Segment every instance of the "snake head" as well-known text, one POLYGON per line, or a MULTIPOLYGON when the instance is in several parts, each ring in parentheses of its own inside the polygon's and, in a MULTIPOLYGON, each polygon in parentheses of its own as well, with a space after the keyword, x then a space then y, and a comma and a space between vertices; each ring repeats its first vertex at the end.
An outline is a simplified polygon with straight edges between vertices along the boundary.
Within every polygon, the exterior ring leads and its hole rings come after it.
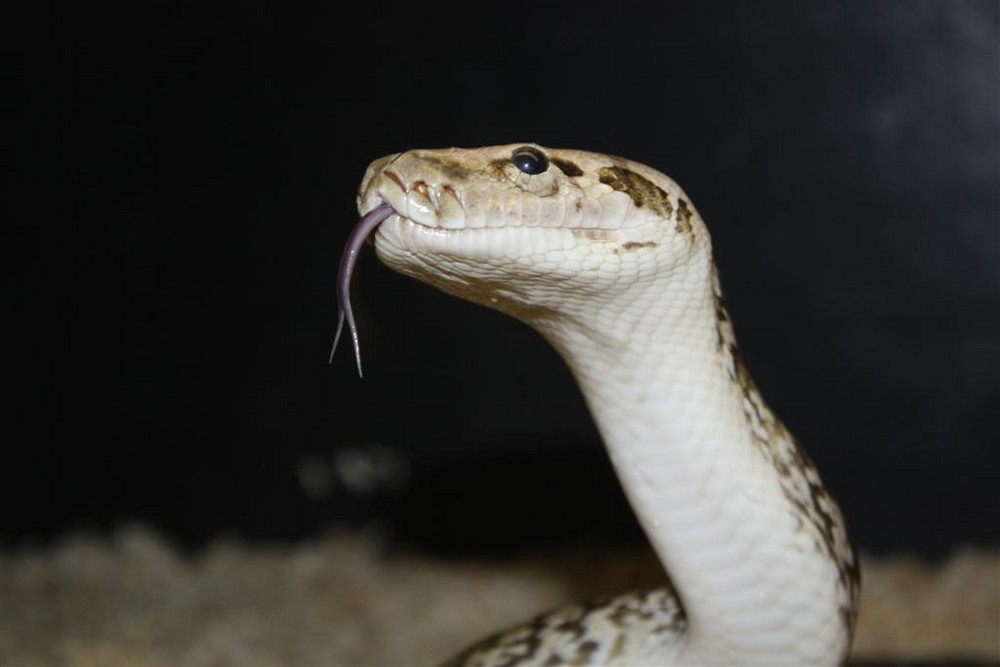
MULTIPOLYGON (((535 144, 512 144, 476 149, 413 150, 380 158, 369 166, 359 189, 358 208, 364 218, 350 238, 341 269, 341 306, 358 347, 346 291, 355 254, 373 229, 376 254, 391 268, 458 296, 508 313, 533 325, 558 316, 574 316, 592 307, 594 299, 611 300, 640 283, 652 283, 696 257, 710 258, 710 243, 707 230, 679 186, 668 177, 644 165, 617 157, 575 150, 545 148, 535 144)), ((701 261, 704 271, 711 261, 701 261)))

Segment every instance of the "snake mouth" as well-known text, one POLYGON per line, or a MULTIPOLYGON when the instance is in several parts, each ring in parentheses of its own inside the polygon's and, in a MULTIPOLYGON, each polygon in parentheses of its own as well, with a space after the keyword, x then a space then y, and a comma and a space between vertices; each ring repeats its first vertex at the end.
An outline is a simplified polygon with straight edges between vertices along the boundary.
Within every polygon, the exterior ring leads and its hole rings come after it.
MULTIPOLYGON (((375 232, 380 225, 395 214, 400 220, 428 230, 439 232, 461 231, 463 227, 453 228, 435 224, 438 220, 436 206, 415 206, 410 194, 397 176, 386 170, 386 177, 397 184, 402 197, 388 197, 377 191, 365 192, 359 208, 365 212, 347 237, 337 275, 338 321, 334 340, 329 357, 331 363, 346 322, 351 338, 359 377, 363 376, 360 353, 359 338, 350 298, 350 289, 359 254, 364 244, 371 243, 375 232), (400 200, 395 204, 389 202, 390 198, 400 200)), ((413 190, 430 202, 429 190, 425 185, 422 190, 418 183, 413 190)), ((445 190, 458 202, 458 197, 450 187, 444 186, 445 190)))
MULTIPOLYGON (((361 205, 361 210, 367 210, 348 235, 341 258, 337 276, 338 320, 334 341, 328 358, 331 363, 338 345, 345 322, 351 337, 359 377, 363 377, 358 334, 350 298, 350 289, 359 254, 364 244, 371 243, 375 232, 380 225, 395 214, 401 220, 429 230, 439 231, 458 231, 430 224, 399 212, 399 209, 379 194, 373 192, 374 196, 365 196, 361 205)), ((404 196, 403 205, 410 199, 404 196)))
POLYGON ((467 228, 467 216, 463 199, 453 186, 445 182, 437 183, 421 179, 408 179, 388 167, 384 167, 372 176, 362 185, 358 201, 360 210, 364 215, 384 204, 390 205, 403 220, 431 229, 449 229, 459 230, 467 228))

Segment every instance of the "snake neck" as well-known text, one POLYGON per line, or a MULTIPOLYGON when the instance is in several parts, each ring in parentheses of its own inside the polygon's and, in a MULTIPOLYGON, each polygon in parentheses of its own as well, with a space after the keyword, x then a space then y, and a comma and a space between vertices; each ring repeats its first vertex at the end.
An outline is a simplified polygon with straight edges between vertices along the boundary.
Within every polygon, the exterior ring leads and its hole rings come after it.
POLYGON ((640 293, 601 305, 596 317, 592 301, 575 316, 571 305, 556 316, 541 316, 531 322, 563 356, 579 383, 627 496, 680 598, 689 627, 680 653, 690 661, 750 664, 836 664, 845 658, 850 639, 857 588, 857 568, 839 510, 822 485, 813 466, 764 403, 742 363, 710 256, 693 266, 705 279, 685 281, 702 287, 678 293, 676 275, 669 285, 652 284, 640 293))
MULTIPOLYGON (((641 164, 596 153, 545 149, 536 145, 510 145, 471 150, 412 151, 383 158, 370 166, 358 200, 364 217, 351 247, 356 250, 378 211, 390 216, 377 227, 376 250, 388 265, 454 295, 507 312, 540 330, 568 362, 588 403, 631 504, 674 584, 687 621, 683 631, 674 606, 635 598, 591 615, 595 637, 627 618, 663 620, 649 631, 634 623, 617 638, 635 643, 627 658, 642 664, 833 665, 846 657, 857 591, 857 568, 839 511, 809 460, 764 403, 740 359, 715 271, 707 228, 679 186, 663 174, 641 164)), ((581 618, 556 615, 546 664, 562 659, 560 628, 580 628, 581 618)), ((502 637, 534 654, 543 641, 542 623, 502 637)), ((588 639, 577 648, 610 656, 621 648, 614 638, 610 647, 588 639)))

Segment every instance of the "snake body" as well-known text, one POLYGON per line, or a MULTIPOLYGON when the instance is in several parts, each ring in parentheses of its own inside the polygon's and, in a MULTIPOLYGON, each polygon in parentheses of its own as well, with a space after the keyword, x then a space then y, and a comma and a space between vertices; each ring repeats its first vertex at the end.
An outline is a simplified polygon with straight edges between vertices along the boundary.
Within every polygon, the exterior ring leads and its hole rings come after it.
POLYGON ((765 404, 741 360, 712 255, 709 232, 688 197, 672 179, 642 164, 602 154, 525 144, 472 149, 417 150, 386 156, 370 164, 359 190, 358 207, 365 218, 349 242, 341 275, 341 306, 356 341, 347 290, 354 256, 373 228, 376 253, 390 267, 456 296, 508 313, 540 332, 566 361, 580 387, 634 510, 673 585, 556 610, 470 647, 448 665, 638 664, 643 665, 837 665, 847 658, 855 615, 860 574, 841 514, 806 454, 765 404))

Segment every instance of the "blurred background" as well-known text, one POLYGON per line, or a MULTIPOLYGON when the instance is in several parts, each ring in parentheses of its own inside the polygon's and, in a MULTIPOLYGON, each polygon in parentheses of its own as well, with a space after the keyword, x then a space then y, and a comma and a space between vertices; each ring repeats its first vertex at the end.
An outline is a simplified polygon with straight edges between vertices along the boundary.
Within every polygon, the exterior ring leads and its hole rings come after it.
POLYGON ((642 540, 571 377, 539 336, 501 315, 456 301, 390 272, 366 250, 355 288, 366 374, 359 381, 346 348, 326 364, 336 322, 335 273, 344 239, 357 218, 354 194, 367 163, 384 154, 417 147, 470 146, 525 141, 611 153, 652 165, 681 183, 708 223, 744 356, 767 399, 804 444, 847 514, 854 540, 865 552, 942 556, 965 544, 995 545, 1000 539, 996 482, 1000 436, 1000 16, 993 0, 736 2, 361 6, 348 11, 332 3, 142 3, 121 7, 67 4, 55 7, 55 41, 19 57, 11 202, 22 208, 7 221, 16 242, 4 285, 10 425, 0 475, 7 502, 0 544, 45 544, 75 529, 109 530, 136 520, 190 549, 223 534, 254 540, 296 541, 340 527, 362 530, 386 544, 442 553, 500 553, 563 543, 637 544, 642 540))

